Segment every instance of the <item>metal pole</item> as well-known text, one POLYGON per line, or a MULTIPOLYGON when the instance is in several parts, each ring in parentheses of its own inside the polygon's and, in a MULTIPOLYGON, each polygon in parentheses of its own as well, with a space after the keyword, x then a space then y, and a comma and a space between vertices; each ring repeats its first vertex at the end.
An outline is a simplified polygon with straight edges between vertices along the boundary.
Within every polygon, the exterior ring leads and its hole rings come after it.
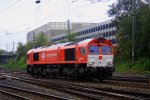
POLYGON ((15 44, 13 40, 13 54, 15 51, 15 44))
POLYGON ((134 65, 134 40, 135 28, 135 0, 133 0, 133 9, 132 22, 132 62, 134 65))
POLYGON ((71 41, 70 34, 70 20, 69 19, 67 20, 68 26, 68 41, 71 41))

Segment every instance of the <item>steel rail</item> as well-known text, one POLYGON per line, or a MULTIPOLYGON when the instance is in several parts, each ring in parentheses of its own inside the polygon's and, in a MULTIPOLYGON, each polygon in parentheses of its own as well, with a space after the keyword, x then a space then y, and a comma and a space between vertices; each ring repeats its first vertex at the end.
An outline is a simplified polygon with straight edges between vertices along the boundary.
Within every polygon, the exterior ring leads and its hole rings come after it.
POLYGON ((102 84, 109 85, 119 86, 126 87, 139 88, 146 89, 150 89, 150 84, 143 84, 130 82, 126 82, 116 81, 104 80, 102 84))
POLYGON ((147 76, 147 78, 139 77, 128 77, 116 76, 112 76, 109 80, 122 81, 136 82, 145 83, 149 83, 149 80, 147 76))
POLYGON ((6 95, 13 97, 18 100, 31 100, 29 98, 22 96, 20 96, 20 95, 9 92, 1 90, 0 89, 0 93, 6 95))

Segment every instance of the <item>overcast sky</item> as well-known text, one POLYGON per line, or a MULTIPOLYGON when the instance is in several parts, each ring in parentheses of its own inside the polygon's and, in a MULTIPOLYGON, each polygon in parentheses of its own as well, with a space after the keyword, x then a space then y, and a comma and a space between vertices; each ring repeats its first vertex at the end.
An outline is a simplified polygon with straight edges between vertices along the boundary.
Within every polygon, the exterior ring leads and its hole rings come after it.
POLYGON ((97 1, 101 1, 99 0, 41 0, 41 3, 37 4, 34 2, 37 0, 0 0, 0 49, 9 50, 9 51, 13 50, 13 40, 16 48, 18 42, 26 43, 26 33, 32 30, 49 22, 66 22, 68 18, 72 22, 96 22, 96 23, 110 19, 107 14, 107 10, 110 8, 107 6, 115 2, 117 0, 104 0, 108 2, 94 2, 97 1))

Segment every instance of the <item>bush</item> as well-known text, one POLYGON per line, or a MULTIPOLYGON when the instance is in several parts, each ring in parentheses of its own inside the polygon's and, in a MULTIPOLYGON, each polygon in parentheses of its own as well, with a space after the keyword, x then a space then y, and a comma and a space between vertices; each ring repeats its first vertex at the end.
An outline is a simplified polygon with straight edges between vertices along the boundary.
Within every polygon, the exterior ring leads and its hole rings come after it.
POLYGON ((136 64, 132 67, 135 68, 136 70, 145 71, 150 71, 150 59, 148 58, 143 57, 145 58, 140 58, 139 60, 134 63, 136 64))
POLYGON ((22 57, 21 58, 17 63, 16 66, 20 69, 26 69, 26 65, 25 61, 26 63, 26 58, 24 56, 22 57))
POLYGON ((119 64, 115 65, 115 71, 118 72, 129 72, 129 71, 131 67, 132 66, 128 63, 121 63, 123 64, 119 64))
POLYGON ((25 64, 26 60, 25 56, 24 56, 22 57, 21 58, 21 59, 17 61, 15 59, 11 59, 9 60, 7 65, 6 66, 11 69, 24 69, 22 70, 26 69, 26 62, 25 64))
POLYGON ((125 62, 123 63, 124 62, 118 63, 118 61, 115 65, 115 71, 118 72, 124 72, 139 73, 150 73, 150 59, 145 57, 144 58, 140 58, 136 61, 135 62, 133 65, 132 62, 125 62))

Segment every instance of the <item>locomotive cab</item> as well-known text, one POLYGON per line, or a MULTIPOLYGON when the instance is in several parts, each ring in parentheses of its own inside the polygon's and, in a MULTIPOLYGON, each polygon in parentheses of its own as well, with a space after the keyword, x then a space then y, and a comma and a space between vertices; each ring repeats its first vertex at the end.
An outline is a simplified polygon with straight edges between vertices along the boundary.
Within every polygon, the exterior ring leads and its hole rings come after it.
POLYGON ((88 49, 87 62, 87 66, 94 75, 93 76, 97 77, 101 80, 108 78, 110 78, 112 75, 113 63, 114 55, 113 50, 113 46, 111 42, 110 41, 103 38, 99 38, 97 39, 96 39, 92 41, 88 44, 88 49))
POLYGON ((108 45, 109 44, 101 43, 99 44, 97 43, 90 45, 88 50, 89 50, 88 56, 87 67, 102 67, 104 68, 109 67, 113 67, 113 51, 112 46, 108 45))

